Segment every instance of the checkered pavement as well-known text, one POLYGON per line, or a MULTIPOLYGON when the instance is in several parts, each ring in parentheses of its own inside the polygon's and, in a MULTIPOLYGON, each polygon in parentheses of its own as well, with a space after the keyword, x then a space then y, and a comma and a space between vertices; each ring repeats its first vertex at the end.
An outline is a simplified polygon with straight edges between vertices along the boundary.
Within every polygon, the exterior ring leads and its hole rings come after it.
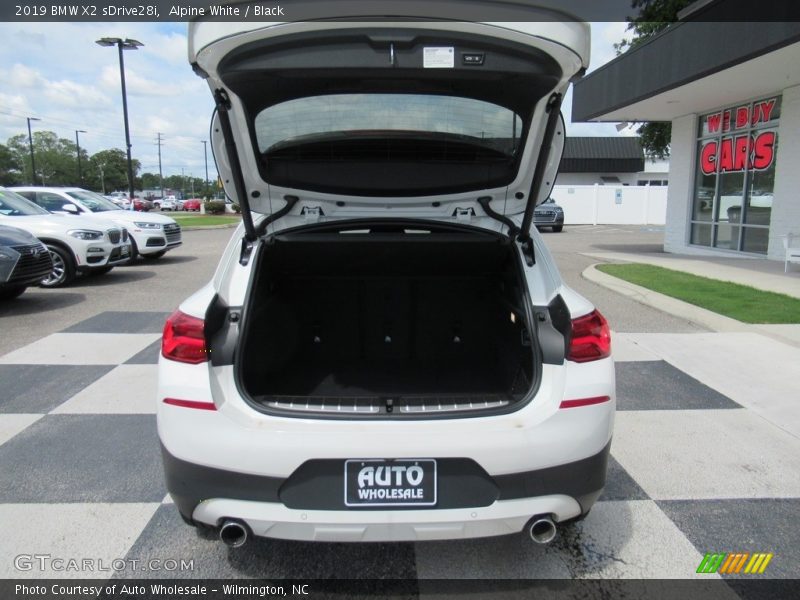
MULTIPOLYGON (((555 543, 538 547, 521 536, 464 541, 391 544, 312 544, 260 539, 232 551, 207 534, 185 526, 164 492, 154 413, 160 330, 166 314, 150 312, 106 312, 0 357, 0 577, 42 577, 41 571, 15 571, 13 558, 20 554, 45 554, 67 558, 119 559, 194 559, 193 572, 158 572, 153 576, 303 578, 692 578, 704 552, 759 551, 775 553, 765 577, 800 578, 800 410, 798 390, 770 371, 800 364, 800 350, 754 334, 617 334, 618 414, 606 491, 584 522, 560 529, 555 543), (723 347, 732 350, 723 361, 717 356, 723 347)), ((98 573, 50 572, 49 576, 96 577, 98 573)), ((147 577, 148 572, 122 572, 122 576, 147 577)))

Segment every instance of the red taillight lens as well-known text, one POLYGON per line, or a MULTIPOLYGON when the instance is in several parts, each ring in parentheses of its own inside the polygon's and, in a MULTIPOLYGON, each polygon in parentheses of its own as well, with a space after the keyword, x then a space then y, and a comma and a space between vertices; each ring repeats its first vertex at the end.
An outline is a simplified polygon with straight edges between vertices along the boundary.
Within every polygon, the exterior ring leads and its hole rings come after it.
POLYGON ((572 332, 567 359, 576 362, 587 362, 604 358, 610 356, 611 346, 610 331, 606 319, 596 310, 589 314, 572 320, 572 332))
POLYGON ((176 361, 193 364, 199 364, 208 360, 208 353, 206 347, 204 335, 204 320, 187 315, 179 311, 175 311, 167 320, 163 331, 162 344, 162 354, 165 358, 176 361))

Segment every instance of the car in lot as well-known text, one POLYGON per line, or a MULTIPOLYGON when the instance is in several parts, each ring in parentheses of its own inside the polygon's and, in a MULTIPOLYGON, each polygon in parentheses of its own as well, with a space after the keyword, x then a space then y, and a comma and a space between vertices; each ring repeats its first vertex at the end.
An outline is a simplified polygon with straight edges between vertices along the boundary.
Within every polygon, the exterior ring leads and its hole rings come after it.
POLYGON ((134 211, 147 212, 153 209, 154 205, 152 201, 138 197, 135 197, 133 201, 134 207, 134 211))
POLYGON ((23 293, 27 287, 35 285, 49 276, 53 269, 53 262, 47 247, 39 240, 25 230, 0 224, 0 300, 15 298, 23 293))
POLYGON ((164 198, 153 202, 156 207, 163 211, 173 211, 178 210, 178 200, 173 196, 168 196, 164 198))
POLYGON ((241 207, 243 217, 208 284, 184 301, 165 323, 159 369, 157 422, 168 491, 185 522, 216 528, 223 543, 238 547, 253 535, 306 541, 407 541, 480 537, 523 532, 539 543, 552 541, 559 525, 585 517, 604 488, 615 410, 615 379, 608 323, 590 302, 565 285, 533 221, 535 207, 549 196, 563 148, 564 126, 559 104, 572 79, 588 67, 589 25, 539 22, 531 9, 532 22, 474 23, 417 21, 332 23, 323 21, 260 26, 194 21, 189 24, 190 61, 205 78, 216 101, 211 140, 226 193, 241 207))
POLYGON ((562 232, 564 224, 564 211, 562 207, 556 203, 553 198, 548 198, 546 201, 536 207, 534 211, 534 217, 533 222, 536 227, 540 229, 546 227, 550 227, 553 232, 562 232))
POLYGON ((127 231, 109 220, 52 214, 36 204, 6 188, 0 188, 0 224, 13 226, 27 231, 43 242, 49 251, 53 265, 52 272, 39 283, 44 287, 56 287, 68 284, 80 273, 90 273, 99 274, 108 272, 115 266, 129 262, 131 255, 131 246, 127 231))
POLYGON ((146 259, 156 259, 161 257, 168 251, 182 245, 182 234, 180 226, 175 220, 164 215, 139 213, 132 211, 121 210, 118 206, 97 193, 77 187, 52 187, 20 186, 12 189, 43 208, 53 213, 85 217, 113 221, 126 229, 130 235, 132 259, 139 255, 146 259))
POLYGON ((192 211, 199 212, 201 208, 202 201, 196 197, 191 199, 187 199, 182 201, 182 206, 181 210, 188 211, 192 211))

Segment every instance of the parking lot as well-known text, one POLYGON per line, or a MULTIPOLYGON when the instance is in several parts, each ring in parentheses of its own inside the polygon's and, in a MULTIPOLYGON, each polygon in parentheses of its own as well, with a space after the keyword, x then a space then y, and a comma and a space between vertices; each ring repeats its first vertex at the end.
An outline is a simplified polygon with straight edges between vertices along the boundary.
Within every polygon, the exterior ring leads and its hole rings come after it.
POLYGON ((184 232, 184 245, 158 261, 117 268, 106 276, 80 279, 70 287, 54 290, 30 289, 17 301, 0 305, 0 532, 0 577, 106 577, 95 571, 19 570, 14 557, 36 554, 73 558, 139 560, 138 567, 119 570, 124 577, 407 578, 692 578, 706 552, 767 552, 775 554, 763 577, 800 578, 800 436, 797 386, 787 387, 785 374, 800 365, 800 349, 754 333, 714 333, 616 294, 582 278, 580 273, 594 261, 581 253, 622 244, 652 248, 664 235, 656 228, 599 226, 566 228, 562 234, 544 234, 567 282, 596 303, 612 325, 618 380, 618 412, 606 491, 585 521, 562 529, 551 545, 537 546, 521 535, 469 541, 383 544, 313 544, 258 539, 240 549, 227 548, 213 537, 185 526, 164 492, 155 422, 156 366, 162 322, 178 303, 209 279, 232 229, 184 232), (139 570, 151 560, 194 560, 190 571, 139 570))

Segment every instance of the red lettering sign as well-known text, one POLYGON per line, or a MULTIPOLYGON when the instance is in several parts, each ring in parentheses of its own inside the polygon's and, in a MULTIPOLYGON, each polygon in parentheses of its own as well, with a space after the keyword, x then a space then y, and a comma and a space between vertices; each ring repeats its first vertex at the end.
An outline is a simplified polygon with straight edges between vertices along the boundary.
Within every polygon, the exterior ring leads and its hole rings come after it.
POLYGON ((701 147, 699 164, 703 174, 710 175, 716 172, 722 173, 743 171, 747 168, 755 170, 764 170, 770 168, 775 158, 775 150, 776 134, 773 130, 759 133, 755 138, 747 135, 725 138, 718 142, 714 140, 708 141, 701 147))
POLYGON ((770 167, 773 161, 774 157, 775 132, 771 131, 762 133, 755 139, 754 148, 754 157, 752 163, 752 168, 756 170, 764 170, 770 167))
POLYGON ((736 128, 742 128, 748 125, 749 117, 749 111, 747 106, 743 106, 736 109, 736 128))
POLYGON ((720 127, 721 116, 719 112, 718 114, 709 115, 707 118, 707 124, 709 132, 713 133, 719 131, 720 127))

